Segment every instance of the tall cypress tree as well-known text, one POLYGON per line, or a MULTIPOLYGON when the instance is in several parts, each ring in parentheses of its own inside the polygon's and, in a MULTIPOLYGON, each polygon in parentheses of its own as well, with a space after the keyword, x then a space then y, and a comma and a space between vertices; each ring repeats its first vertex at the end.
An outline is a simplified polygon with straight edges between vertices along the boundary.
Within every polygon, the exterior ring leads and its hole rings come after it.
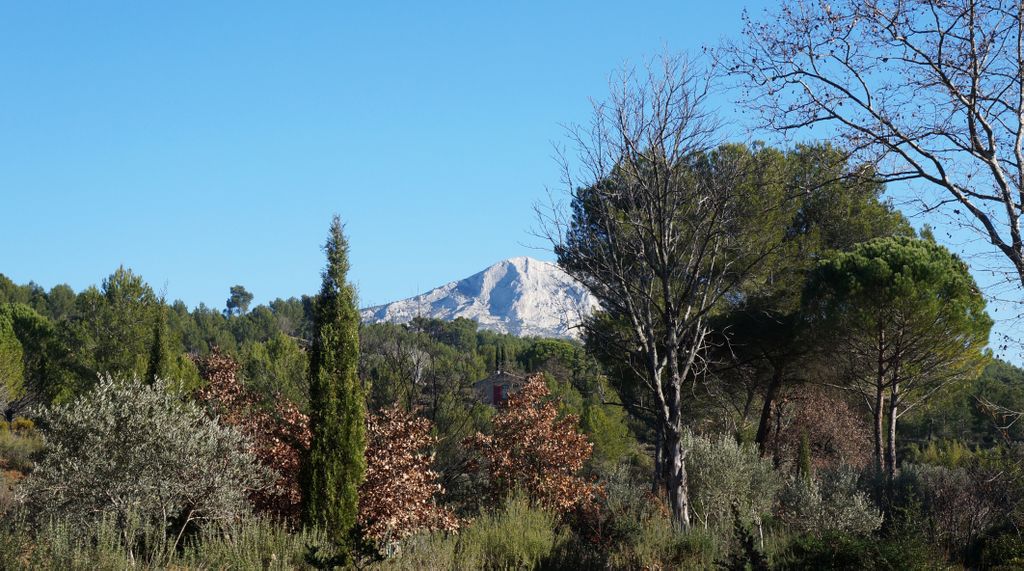
POLYGON ((309 372, 311 445, 304 467, 304 510, 307 524, 324 529, 337 544, 345 545, 356 522, 358 501, 357 491, 365 476, 365 403, 362 389, 357 377, 359 316, 356 305, 354 288, 347 282, 348 263, 348 246, 339 217, 335 214, 325 248, 327 265, 322 275, 322 287, 314 303, 314 333, 311 347, 309 372))
POLYGON ((164 309, 162 299, 160 305, 156 308, 155 313, 153 336, 145 379, 147 383, 152 384, 159 378, 163 378, 166 368, 166 353, 164 345, 165 329, 164 309))

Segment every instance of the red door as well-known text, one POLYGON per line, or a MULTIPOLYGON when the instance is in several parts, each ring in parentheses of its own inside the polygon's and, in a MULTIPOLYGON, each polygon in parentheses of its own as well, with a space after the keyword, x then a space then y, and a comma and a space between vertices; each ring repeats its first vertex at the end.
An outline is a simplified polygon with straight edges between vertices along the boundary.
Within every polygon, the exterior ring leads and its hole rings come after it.
POLYGON ((492 404, 496 405, 502 402, 503 398, 503 393, 501 385, 493 385, 493 395, 492 404))

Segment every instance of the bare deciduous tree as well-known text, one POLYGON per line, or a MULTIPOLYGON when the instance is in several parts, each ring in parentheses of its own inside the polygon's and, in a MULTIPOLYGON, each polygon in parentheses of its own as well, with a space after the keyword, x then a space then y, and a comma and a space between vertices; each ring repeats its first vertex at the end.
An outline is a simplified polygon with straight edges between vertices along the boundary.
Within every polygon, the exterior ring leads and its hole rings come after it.
POLYGON ((924 180, 940 193, 927 192, 925 202, 927 209, 940 209, 972 227, 1011 263, 1011 279, 1024 285, 1024 246, 1020 227, 1024 177, 1024 3, 1007 0, 787 0, 760 23, 747 18, 744 41, 727 45, 717 54, 743 82, 745 103, 763 114, 765 126, 785 132, 825 129, 829 137, 842 142, 854 159, 874 164, 883 181, 924 180))
POLYGON ((585 324, 589 343, 597 342, 612 347, 645 385, 664 446, 670 507, 675 522, 685 528, 690 518, 683 434, 687 384, 699 381, 707 370, 707 351, 711 340, 709 318, 714 307, 735 288, 750 267, 762 258, 763 244, 752 245, 740 230, 750 197, 739 191, 744 155, 714 146, 715 122, 703 108, 708 92, 708 80, 686 59, 663 57, 641 74, 627 69, 616 79, 609 102, 596 105, 590 125, 570 128, 569 135, 578 152, 578 162, 561 158, 570 201, 568 211, 556 205, 539 209, 541 227, 555 249, 560 266, 589 289, 599 302, 604 313, 585 324), (608 319, 619 325, 608 328, 608 319))

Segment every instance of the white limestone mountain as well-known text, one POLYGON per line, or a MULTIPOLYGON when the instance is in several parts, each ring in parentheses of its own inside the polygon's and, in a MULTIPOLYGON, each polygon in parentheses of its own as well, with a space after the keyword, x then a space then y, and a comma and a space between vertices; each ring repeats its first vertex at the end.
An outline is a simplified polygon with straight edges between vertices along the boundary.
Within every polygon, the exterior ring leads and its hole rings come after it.
POLYGON ((590 315, 597 307, 597 303, 585 288, 570 277, 555 264, 527 257, 516 257, 499 262, 484 270, 467 278, 449 283, 415 297, 361 310, 362 319, 368 323, 388 322, 405 323, 418 316, 448 320, 464 317, 478 321, 480 328, 522 336, 579 338, 578 326, 583 316, 590 315))

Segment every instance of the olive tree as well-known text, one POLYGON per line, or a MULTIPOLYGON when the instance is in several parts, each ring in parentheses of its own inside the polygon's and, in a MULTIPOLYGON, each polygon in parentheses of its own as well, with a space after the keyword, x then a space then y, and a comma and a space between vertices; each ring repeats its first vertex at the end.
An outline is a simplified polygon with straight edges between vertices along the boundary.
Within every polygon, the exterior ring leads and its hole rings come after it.
POLYGON ((37 466, 18 490, 33 515, 41 520, 56 518, 87 526, 102 517, 113 517, 127 535, 130 520, 162 527, 178 539, 189 526, 201 522, 233 519, 248 511, 247 494, 270 484, 269 472, 258 465, 240 432, 220 425, 199 406, 171 393, 163 379, 150 384, 137 380, 118 380, 107 375, 91 390, 72 402, 43 409, 38 415, 46 442, 37 466))
POLYGON ((793 477, 788 480, 779 495, 780 517, 790 529, 802 533, 822 534, 828 532, 837 532, 866 535, 875 531, 881 526, 883 519, 882 513, 876 508, 869 497, 857 487, 857 471, 848 467, 837 467, 829 470, 817 477, 793 477))
POLYGON ((687 432, 684 438, 689 452, 686 460, 689 473, 694 517, 706 528, 728 526, 732 521, 732 506, 745 519, 750 518, 760 530, 763 520, 771 515, 776 493, 782 482, 770 459, 762 458, 755 446, 738 443, 733 436, 724 434, 702 436, 687 432))

